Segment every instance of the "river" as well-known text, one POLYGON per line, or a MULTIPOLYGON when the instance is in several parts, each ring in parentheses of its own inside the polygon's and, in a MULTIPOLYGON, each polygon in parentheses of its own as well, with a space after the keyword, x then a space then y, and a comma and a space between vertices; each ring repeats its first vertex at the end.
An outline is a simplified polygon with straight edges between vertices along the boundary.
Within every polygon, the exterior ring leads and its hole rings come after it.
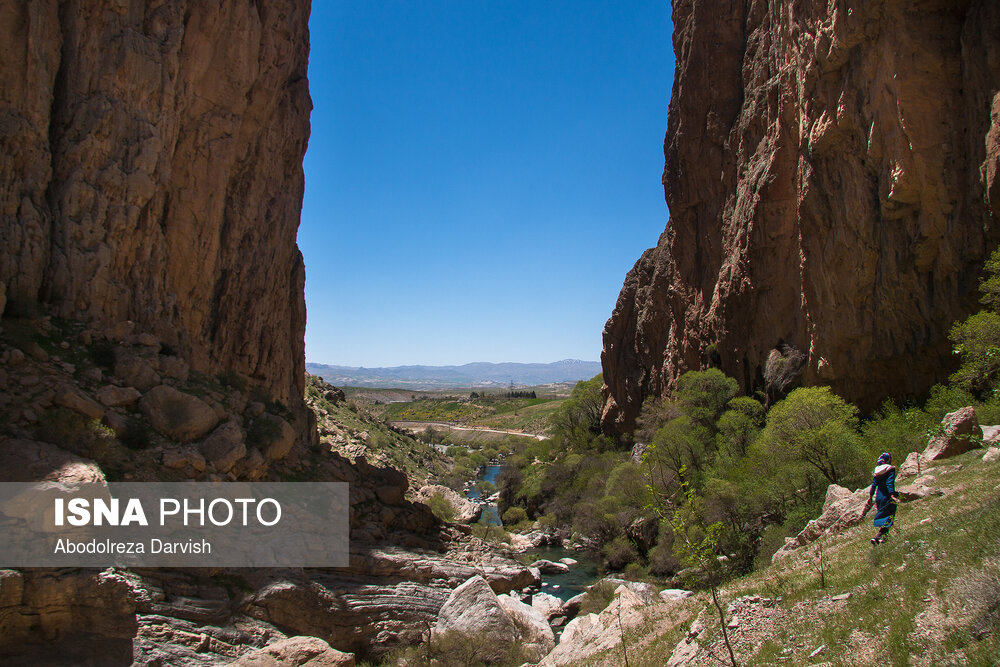
MULTIPOLYGON (((546 560, 557 562, 564 558, 572 558, 578 562, 570 567, 569 572, 562 574, 542 574, 542 590, 565 601, 584 591, 599 579, 599 561, 587 552, 570 550, 562 547, 539 547, 525 552, 534 560, 546 560)), ((482 521, 490 525, 502 525, 496 503, 487 503, 483 505, 482 521)), ((490 464, 482 467, 476 481, 485 480, 495 484, 502 466, 498 464, 490 464)), ((473 485, 466 494, 469 499, 476 500, 480 498, 479 490, 473 485)))

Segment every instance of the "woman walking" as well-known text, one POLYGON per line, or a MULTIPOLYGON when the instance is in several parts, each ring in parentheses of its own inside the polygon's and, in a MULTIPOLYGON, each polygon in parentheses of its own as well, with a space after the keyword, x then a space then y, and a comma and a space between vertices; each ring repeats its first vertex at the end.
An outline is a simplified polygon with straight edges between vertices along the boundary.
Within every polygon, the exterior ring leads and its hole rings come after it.
POLYGON ((884 541, 892 525, 897 506, 894 500, 898 500, 899 496, 895 489, 896 469, 891 464, 891 453, 885 452, 879 456, 873 475, 873 479, 869 493, 869 498, 865 507, 865 514, 869 510, 874 500, 877 509, 873 524, 880 531, 870 540, 873 545, 877 545, 884 541))

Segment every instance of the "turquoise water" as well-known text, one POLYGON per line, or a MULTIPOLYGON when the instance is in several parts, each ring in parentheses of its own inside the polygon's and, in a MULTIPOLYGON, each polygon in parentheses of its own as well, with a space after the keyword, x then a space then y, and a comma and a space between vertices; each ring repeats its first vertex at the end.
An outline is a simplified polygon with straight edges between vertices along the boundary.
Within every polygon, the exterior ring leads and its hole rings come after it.
MULTIPOLYGON (((560 547, 542 547, 527 552, 532 560, 549 560, 555 562, 567 557, 577 560, 578 564, 570 566, 569 572, 564 574, 542 574, 542 580, 544 584, 541 590, 565 601, 583 592, 600 578, 598 560, 585 552, 573 551, 560 547)), ((483 506, 482 521, 490 525, 502 525, 496 504, 490 503, 483 506)), ((502 465, 487 465, 482 468, 477 480, 485 480, 495 484, 502 465)), ((467 498, 476 499, 480 497, 479 491, 473 486, 467 493, 467 498)))
MULTIPOLYGON (((503 525, 499 516, 498 509, 495 503, 490 503, 483 506, 482 521, 490 525, 503 525)), ((482 480, 488 481, 495 484, 501 468, 501 464, 484 466, 477 477, 477 481, 482 480)), ((473 486, 468 490, 467 497, 470 499, 478 499, 480 495, 479 491, 473 486)))
POLYGON ((555 562, 567 557, 577 560, 578 564, 570 566, 568 574, 542 574, 542 580, 545 585, 540 590, 565 601, 585 591, 587 586, 594 584, 600 578, 598 561, 586 552, 574 551, 559 547, 542 547, 526 552, 535 560, 547 560, 555 562))

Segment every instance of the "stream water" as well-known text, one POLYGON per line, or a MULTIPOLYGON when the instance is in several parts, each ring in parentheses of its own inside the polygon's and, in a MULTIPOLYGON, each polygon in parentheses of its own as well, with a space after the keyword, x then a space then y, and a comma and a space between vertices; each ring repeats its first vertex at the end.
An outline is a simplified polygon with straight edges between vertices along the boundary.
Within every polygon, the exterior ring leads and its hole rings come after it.
MULTIPOLYGON (((560 547, 540 547, 526 552, 534 560, 546 560, 558 562, 563 558, 572 558, 579 562, 571 566, 566 574, 542 574, 542 590, 565 601, 586 590, 586 587, 594 583, 599 579, 598 560, 586 552, 575 551, 560 547)), ((496 503, 487 503, 483 505, 482 521, 490 525, 502 525, 496 503)), ((481 469, 476 481, 485 480, 495 484, 502 465, 486 465, 481 469)), ((476 500, 480 498, 480 493, 473 485, 466 494, 469 499, 476 500)))

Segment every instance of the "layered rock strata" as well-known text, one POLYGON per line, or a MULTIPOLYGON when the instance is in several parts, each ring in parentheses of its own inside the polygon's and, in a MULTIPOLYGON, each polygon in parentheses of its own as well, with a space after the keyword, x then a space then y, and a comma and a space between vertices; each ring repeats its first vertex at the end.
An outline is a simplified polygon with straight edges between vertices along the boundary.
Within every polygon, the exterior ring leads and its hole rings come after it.
POLYGON ((766 361, 771 353, 805 355, 800 382, 825 384, 867 409, 889 396, 914 398, 945 377, 954 363, 946 334, 953 323, 977 308, 977 280, 984 258, 997 243, 1000 208, 1000 6, 990 0, 793 3, 764 0, 736 4, 725 0, 674 0, 673 11, 676 70, 669 110, 663 182, 671 218, 656 247, 645 252, 628 275, 604 334, 605 430, 630 433, 645 396, 668 394, 681 373, 715 363, 748 390, 763 389, 766 361))
POLYGON ((8 310, 29 311, 41 302, 55 314, 86 321, 104 332, 127 335, 132 321, 137 332, 149 332, 203 373, 239 372, 286 404, 302 397, 304 365, 304 269, 295 241, 303 190, 302 160, 309 132, 310 99, 306 80, 309 0, 209 2, 159 0, 143 3, 30 0, 0 7, 0 41, 7 53, 0 71, 0 279, 8 310))

